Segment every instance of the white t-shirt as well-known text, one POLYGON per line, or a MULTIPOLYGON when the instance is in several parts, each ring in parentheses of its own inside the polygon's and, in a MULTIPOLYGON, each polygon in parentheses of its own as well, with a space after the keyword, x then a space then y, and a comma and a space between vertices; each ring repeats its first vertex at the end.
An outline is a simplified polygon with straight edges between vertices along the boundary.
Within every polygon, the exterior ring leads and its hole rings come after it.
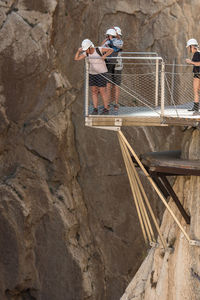
MULTIPOLYGON (((93 54, 88 54, 88 57, 85 53, 85 56, 89 58, 89 74, 93 74, 94 75, 108 72, 106 65, 105 60, 101 58, 101 56, 97 53, 96 48, 93 54)), ((98 47, 98 48, 102 54, 102 47, 98 47)))

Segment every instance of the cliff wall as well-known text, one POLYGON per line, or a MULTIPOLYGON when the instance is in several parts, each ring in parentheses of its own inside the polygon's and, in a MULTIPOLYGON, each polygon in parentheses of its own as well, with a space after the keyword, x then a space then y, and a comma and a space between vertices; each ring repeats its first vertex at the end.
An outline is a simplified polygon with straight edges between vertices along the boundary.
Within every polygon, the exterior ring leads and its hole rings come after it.
MULTIPOLYGON (((126 50, 154 50, 171 60, 175 55, 180 61, 185 51, 185 42, 193 33, 198 17, 198 1, 193 1, 193 7, 189 1, 120 1, 116 1, 28 0, 0 0, 0 7, 0 176, 0 268, 0 299, 20 300, 25 299, 47 299, 72 300, 93 299, 114 300, 119 299, 128 283, 134 275, 146 253, 131 196, 128 182, 115 134, 84 127, 83 112, 83 62, 73 62, 73 55, 83 39, 89 37, 96 45, 103 39, 105 30, 114 24, 123 29, 126 50)), ((126 135, 138 153, 152 150, 177 149, 183 133, 179 128, 130 128, 125 130, 126 135)), ((152 203, 159 217, 162 209, 156 197, 152 196, 152 203)), ((148 191, 154 195, 149 186, 148 191)))

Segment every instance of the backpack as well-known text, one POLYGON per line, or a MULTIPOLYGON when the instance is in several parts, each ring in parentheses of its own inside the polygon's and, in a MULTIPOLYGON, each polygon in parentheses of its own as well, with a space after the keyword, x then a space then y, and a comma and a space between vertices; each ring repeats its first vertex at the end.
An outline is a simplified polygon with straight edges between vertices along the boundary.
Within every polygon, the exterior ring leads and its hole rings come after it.
POLYGON ((114 45, 112 40, 110 40, 109 43, 109 47, 113 49, 115 53, 118 52, 122 51, 122 49, 115 46, 114 45))

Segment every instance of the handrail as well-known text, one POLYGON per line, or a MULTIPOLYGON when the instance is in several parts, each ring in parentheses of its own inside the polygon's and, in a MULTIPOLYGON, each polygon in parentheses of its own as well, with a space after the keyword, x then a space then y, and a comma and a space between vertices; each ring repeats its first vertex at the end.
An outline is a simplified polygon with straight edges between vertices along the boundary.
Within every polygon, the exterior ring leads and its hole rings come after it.
POLYGON ((124 54, 132 54, 141 55, 139 54, 143 55, 147 54, 148 55, 154 55, 158 56, 158 53, 156 52, 123 52, 123 51, 119 53, 124 54))
MULTIPOLYGON (((120 57, 124 60, 125 59, 132 59, 141 60, 139 59, 144 60, 151 60, 149 59, 155 60, 159 60, 163 61, 163 58, 158 56, 154 57, 155 56, 151 57, 145 57, 141 56, 143 57, 139 57, 135 56, 137 57, 131 56, 129 57, 120 57)), ((109 59, 115 59, 118 57, 109 57, 109 59)))
MULTIPOLYGON (((128 59, 143 60, 159 60, 163 61, 163 58, 158 56, 154 57, 156 56, 150 57, 145 57, 141 56, 143 57, 137 57, 131 56, 129 57, 121 57, 124 61, 124 59, 128 59)), ((108 56, 110 57, 105 57, 108 58, 109 60, 111 59, 115 59, 115 60, 119 57, 115 56, 117 57, 112 57, 108 56)), ((101 57, 91 57, 88 59, 101 59, 101 57)))

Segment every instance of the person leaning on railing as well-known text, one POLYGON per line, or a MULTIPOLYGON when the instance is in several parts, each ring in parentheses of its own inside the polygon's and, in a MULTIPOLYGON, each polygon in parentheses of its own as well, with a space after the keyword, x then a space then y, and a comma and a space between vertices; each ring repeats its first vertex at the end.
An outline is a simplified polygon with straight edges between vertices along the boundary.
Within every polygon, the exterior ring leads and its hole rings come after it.
POLYGON ((93 43, 88 39, 86 39, 82 41, 82 43, 81 48, 78 49, 75 55, 74 59, 77 60, 81 60, 87 57, 88 57, 89 61, 89 85, 91 88, 93 104, 93 110, 92 114, 97 116, 98 112, 98 92, 99 94, 99 91, 103 101, 104 107, 102 114, 109 114, 108 105, 107 95, 106 91, 107 79, 106 75, 108 71, 106 66, 105 59, 105 58, 113 52, 113 49, 109 48, 103 48, 101 47, 95 48, 93 43))
POLYGON ((106 33, 106 39, 102 42, 102 46, 105 47, 109 47, 113 49, 115 51, 107 58, 106 63, 108 70, 108 74, 107 95, 110 106, 111 101, 115 101, 114 108, 117 109, 119 108, 118 102, 120 90, 119 87, 121 83, 122 62, 119 56, 120 51, 122 51, 123 43, 122 39, 121 38, 122 35, 121 30, 119 27, 114 27, 112 28, 107 30, 106 33), (116 57, 116 59, 109 59, 109 57, 116 57))
POLYGON ((199 98, 200 80, 200 54, 199 47, 198 43, 196 39, 193 38, 187 41, 186 49, 187 48, 188 48, 191 54, 192 52, 193 56, 192 60, 190 59, 186 59, 186 63, 193 65, 194 65, 193 70, 194 75, 193 82, 194 100, 193 106, 189 111, 199 112, 199 98))

